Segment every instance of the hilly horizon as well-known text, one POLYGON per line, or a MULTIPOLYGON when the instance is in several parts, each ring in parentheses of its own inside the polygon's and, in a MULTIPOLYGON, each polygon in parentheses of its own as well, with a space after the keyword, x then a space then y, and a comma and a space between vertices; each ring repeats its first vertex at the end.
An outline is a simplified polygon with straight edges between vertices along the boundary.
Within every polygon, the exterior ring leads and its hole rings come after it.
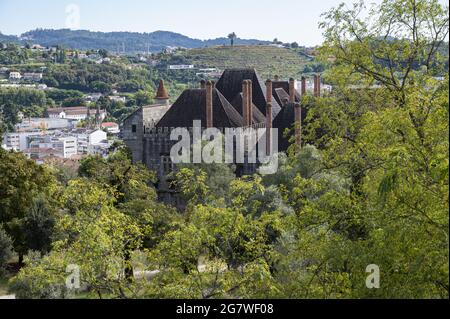
MULTIPOLYGON (((123 31, 113 32, 104 32, 84 30, 56 29, 36 29, 22 34, 19 36, 9 35, 5 35, 0 32, 0 42, 11 42, 24 44, 27 43, 38 44, 46 47, 60 45, 73 49, 83 50, 104 49, 114 52, 130 53, 151 52, 158 52, 170 46, 177 47, 183 47, 191 49, 212 46, 229 44, 230 40, 226 37, 204 40, 192 38, 176 32, 158 30, 150 33, 128 32, 123 31)), ((238 38, 233 42, 237 45, 261 45, 273 43, 271 41, 252 39, 244 39, 238 38)))

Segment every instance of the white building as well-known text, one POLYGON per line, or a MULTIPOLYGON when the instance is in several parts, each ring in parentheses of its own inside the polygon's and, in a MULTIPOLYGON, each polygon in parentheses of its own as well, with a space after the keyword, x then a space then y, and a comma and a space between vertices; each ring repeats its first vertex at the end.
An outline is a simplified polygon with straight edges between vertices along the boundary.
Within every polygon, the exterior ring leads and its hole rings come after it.
POLYGON ((29 147, 29 138, 42 136, 42 132, 38 132, 34 131, 36 132, 18 132, 8 133, 4 134, 3 139, 3 148, 7 150, 18 151, 23 151, 29 147))
POLYGON ((113 102, 119 102, 126 103, 126 97, 116 96, 109 96, 109 99, 113 102))
POLYGON ((68 136, 60 137, 48 135, 44 135, 40 137, 34 137, 30 139, 29 147, 28 149, 34 150, 39 149, 50 150, 55 150, 55 153, 60 154, 59 158, 60 157, 67 159, 71 158, 73 156, 78 154, 77 142, 77 138, 72 136, 68 136))
POLYGON ((10 72, 9 77, 10 80, 20 80, 21 78, 22 77, 20 72, 10 72))
POLYGON ((84 101, 91 102, 97 102, 102 96, 102 94, 100 93, 88 93, 90 94, 86 94, 83 98, 84 101))
POLYGON ((75 131, 71 133, 77 140, 77 146, 79 154, 94 154, 94 147, 103 143, 107 142, 107 133, 101 130, 92 131, 80 130, 79 131, 75 131))
POLYGON ((64 129, 68 129, 73 128, 73 122, 68 119, 56 118, 25 118, 21 123, 16 125, 15 128, 16 132, 23 132, 39 130, 49 130, 64 129))
POLYGON ((119 134, 120 132, 120 128, 118 124, 117 123, 109 122, 104 122, 106 123, 102 123, 101 128, 102 126, 102 129, 107 131, 108 133, 113 134, 119 134))
POLYGON ((181 70, 194 69, 194 65, 169 65, 169 69, 172 70, 181 70))
POLYGON ((43 74, 41 73, 24 73, 23 78, 24 80, 38 82, 42 80, 43 76, 43 74))
MULTIPOLYGON (((88 108, 86 107, 66 107, 64 108, 57 108, 47 109, 47 113, 49 118, 59 118, 72 120, 79 121, 84 120, 87 118, 88 112, 88 108)), ((104 111, 100 111, 100 119, 103 121, 106 117, 106 112, 104 111)), ((92 117, 95 116, 95 110, 90 110, 90 114, 92 117)))

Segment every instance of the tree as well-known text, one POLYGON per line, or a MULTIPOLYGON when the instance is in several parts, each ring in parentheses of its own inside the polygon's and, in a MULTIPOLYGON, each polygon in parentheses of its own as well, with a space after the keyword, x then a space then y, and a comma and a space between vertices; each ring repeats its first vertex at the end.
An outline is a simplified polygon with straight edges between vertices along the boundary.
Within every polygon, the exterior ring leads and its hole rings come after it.
POLYGON ((13 244, 12 240, 7 234, 1 225, 0 226, 0 276, 1 274, 3 269, 6 264, 12 256, 13 248, 12 246, 13 244))
POLYGON ((287 193, 297 212, 281 243, 277 279, 283 286, 287 297, 312 298, 448 298, 448 161, 443 159, 448 155, 448 71, 443 82, 434 79, 434 73, 442 62, 434 52, 442 39, 448 32, 448 14, 436 1, 405 1, 387 0, 372 8, 369 15, 364 15, 362 2, 349 9, 343 6, 333 9, 324 16, 325 44, 321 51, 323 60, 332 63, 326 75, 335 87, 332 95, 317 100, 307 115, 311 123, 307 128, 307 140, 321 147, 319 173, 326 172, 335 179, 342 180, 341 187, 331 189, 329 183, 321 178, 310 179, 300 175, 294 179, 296 185, 287 193), (366 266, 374 263, 383 269, 383 289, 370 290, 365 287, 366 266))
POLYGON ((231 32, 228 36, 228 39, 230 39, 231 46, 234 46, 234 42, 237 37, 237 36, 234 31, 232 34, 231 32))
POLYGON ((153 97, 149 92, 145 91, 138 91, 138 92, 134 94, 134 96, 135 102, 137 106, 142 106, 151 104, 153 100, 153 97))
POLYGON ((29 213, 25 217, 23 223, 23 232, 27 246, 30 250, 42 252, 42 254, 49 253, 51 245, 55 222, 55 213, 52 206, 48 203, 45 197, 40 196, 33 200, 33 205, 29 213))
POLYGON ((55 179, 45 167, 36 165, 33 161, 27 159, 24 155, 16 153, 8 153, 0 148, 0 220, 9 236, 14 240, 14 250, 19 256, 19 263, 22 263, 23 257, 30 248, 27 244, 23 231, 23 224, 27 215, 29 214, 33 206, 34 199, 41 195, 51 199, 50 194, 54 194, 56 189, 55 179))

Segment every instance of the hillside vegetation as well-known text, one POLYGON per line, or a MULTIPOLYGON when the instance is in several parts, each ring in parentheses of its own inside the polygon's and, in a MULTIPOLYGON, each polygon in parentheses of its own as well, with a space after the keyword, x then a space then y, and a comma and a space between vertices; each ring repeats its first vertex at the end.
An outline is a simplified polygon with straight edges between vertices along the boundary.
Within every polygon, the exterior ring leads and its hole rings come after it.
MULTIPOLYGON (((157 31, 149 33, 127 32, 96 32, 85 30, 77 30, 61 29, 57 30, 47 29, 37 29, 24 33, 20 37, 12 36, 5 36, 0 34, 0 42, 30 43, 37 43, 46 46, 55 46, 60 45, 68 48, 82 50, 105 49, 111 52, 130 53, 135 53, 158 52, 169 46, 191 48, 198 48, 208 46, 229 44, 230 40, 224 37, 213 39, 203 40, 192 38, 178 33, 167 31, 157 31)), ((236 38, 233 43, 245 45, 266 44, 270 42, 256 39, 244 39, 236 38)))
POLYGON ((192 64, 198 67, 215 67, 223 70, 227 68, 237 68, 248 67, 255 68, 263 78, 273 78, 275 74, 284 78, 291 77, 298 77, 302 72, 306 64, 311 63, 311 59, 306 57, 301 51, 271 46, 217 46, 213 47, 187 50, 178 52, 167 62, 180 62, 192 64))

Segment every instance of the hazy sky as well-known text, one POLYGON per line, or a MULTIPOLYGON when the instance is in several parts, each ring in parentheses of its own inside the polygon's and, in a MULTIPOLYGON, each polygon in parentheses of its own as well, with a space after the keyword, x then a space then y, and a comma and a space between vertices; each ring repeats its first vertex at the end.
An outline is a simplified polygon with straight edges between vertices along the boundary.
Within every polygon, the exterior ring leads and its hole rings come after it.
MULTIPOLYGON (((87 29, 95 31, 125 31, 148 32, 163 30, 178 32, 194 38, 206 39, 224 36, 233 31, 241 38, 255 38, 263 40, 273 40, 276 36, 280 41, 291 42, 296 41, 303 45, 315 45, 321 42, 321 32, 318 28, 320 14, 339 4, 342 0, 183 0, 42 0, 35 1, 25 0, 0 0, 0 31, 4 34, 13 34, 17 35, 35 28, 52 28, 56 29, 69 27, 77 29, 87 29), (75 11, 69 4, 75 4, 79 9, 79 19, 73 19, 75 11)), ((448 4, 448 0, 440 0, 443 4, 448 4)), ((379 0, 368 0, 369 3, 381 1, 379 0)), ((354 0, 345 0, 344 2, 352 3, 354 0)))

